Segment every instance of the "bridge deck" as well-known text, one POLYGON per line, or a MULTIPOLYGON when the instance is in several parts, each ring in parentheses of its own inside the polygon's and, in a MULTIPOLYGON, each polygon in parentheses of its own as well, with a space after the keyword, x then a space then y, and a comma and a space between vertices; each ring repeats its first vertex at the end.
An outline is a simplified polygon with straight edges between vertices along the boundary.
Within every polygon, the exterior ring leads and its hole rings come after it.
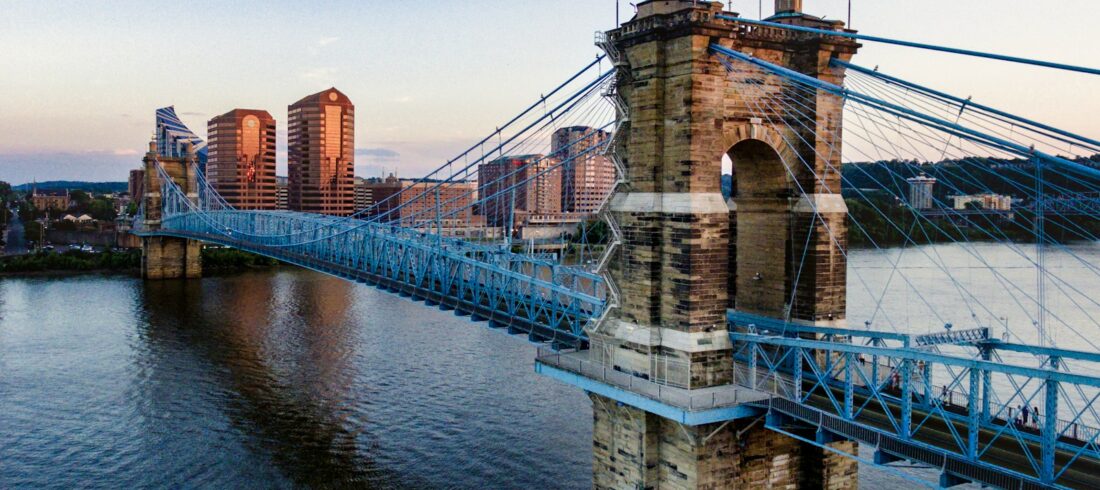
POLYGON ((536 361, 536 372, 615 400, 688 425, 698 425, 761 415, 764 411, 748 403, 766 401, 771 395, 734 385, 726 385, 692 390, 661 384, 610 368, 589 359, 589 350, 564 353, 540 349, 536 361))
MULTIPOLYGON (((1014 438, 1004 435, 998 438, 993 430, 982 428, 979 433, 979 445, 983 450, 993 442, 982 457, 983 461, 994 464, 1002 468, 1024 474, 1033 474, 1032 465, 1023 451, 1028 451, 1036 459, 1041 452, 1038 442, 1026 442, 1026 449, 1014 438)), ((1059 479, 1057 483, 1073 488, 1093 489, 1100 488, 1100 462, 1080 457, 1059 479)), ((950 451, 959 449, 950 430, 942 417, 932 416, 913 434, 913 440, 950 451)), ((894 431, 889 418, 877 403, 873 402, 855 418, 856 422, 888 432, 894 431)), ((805 405, 827 412, 834 410, 827 396, 822 393, 810 396, 805 405)), ((1072 453, 1060 449, 1056 454, 1056 468, 1061 468, 1074 457, 1072 453)), ((914 405, 913 414, 914 426, 924 420, 929 412, 914 405)), ((901 407, 895 403, 888 403, 894 420, 900 420, 901 407)), ((965 423, 951 420, 955 432, 965 435, 967 430, 965 423)), ((854 398, 858 407, 868 400, 866 395, 857 394, 854 398)), ((843 389, 833 387, 834 396, 843 397, 843 389)), ((809 388, 811 384, 804 385, 809 388)))
MULTIPOLYGON (((805 429, 820 427, 879 449, 900 458, 947 470, 959 477, 968 476, 990 485, 1012 488, 1043 488, 1036 483, 1018 476, 1035 474, 1025 450, 1037 459, 1041 449, 1038 442, 1022 443, 1005 434, 998 438, 996 432, 985 427, 979 433, 982 467, 965 461, 947 423, 939 416, 926 417, 930 412, 915 402, 913 410, 913 427, 919 427, 908 441, 897 439, 890 418, 900 420, 901 408, 897 402, 888 402, 890 417, 873 400, 850 421, 838 417, 828 397, 820 388, 801 405, 766 393, 732 385, 690 390, 664 385, 604 366, 590 359, 588 351, 565 353, 540 350, 534 366, 537 372, 629 405, 690 425, 697 425, 758 416, 771 410, 787 416, 805 429), (861 430, 845 431, 841 426, 858 426, 861 430), (894 444, 883 444, 886 439, 892 440, 894 444)), ((1100 488, 1100 462, 1079 458, 1058 480, 1058 484, 1072 488, 1100 488)), ((1065 449, 1057 451, 1055 468, 1061 468, 1073 458, 1073 454, 1065 449)), ((963 421, 951 420, 954 430, 965 438, 967 428, 963 421)), ((855 406, 863 406, 869 395, 856 393, 855 406)), ((835 398, 843 399, 843 387, 830 387, 835 398)), ((812 389, 813 383, 804 380, 804 390, 812 389)), ((737 363, 736 369, 748 369, 745 365, 737 363)))

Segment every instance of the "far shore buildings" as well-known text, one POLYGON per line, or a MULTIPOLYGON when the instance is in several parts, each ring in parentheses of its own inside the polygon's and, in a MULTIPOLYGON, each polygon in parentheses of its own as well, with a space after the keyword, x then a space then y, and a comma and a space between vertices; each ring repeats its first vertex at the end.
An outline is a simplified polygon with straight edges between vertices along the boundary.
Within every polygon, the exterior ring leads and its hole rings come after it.
POLYGON ((563 162, 561 173, 561 211, 586 215, 595 214, 611 192, 616 180, 614 166, 610 159, 597 147, 605 144, 610 136, 608 132, 585 126, 562 127, 553 133, 551 143, 551 155, 563 162))
POLYGON ((145 173, 144 169, 133 169, 129 171, 128 188, 128 193, 132 202, 140 202, 144 194, 145 173))
POLYGON ((985 194, 965 195, 961 195, 951 196, 954 202, 954 210, 963 210, 967 209, 968 204, 973 203, 980 205, 981 209, 995 211, 1012 211, 1012 197, 1005 195, 986 193, 985 194))
POLYGON ((558 164, 558 159, 538 154, 506 156, 478 165, 478 191, 482 204, 481 212, 489 226, 506 226, 510 223, 515 226, 523 222, 524 217, 529 214, 539 214, 560 213, 562 204, 562 173, 560 168, 553 168, 558 164))
POLYGON ((39 190, 33 187, 31 197, 31 201, 35 208, 39 210, 47 210, 60 211, 67 210, 70 206, 70 198, 68 190, 39 190))
POLYGON ((437 182, 402 180, 392 174, 383 181, 363 181, 363 192, 370 194, 372 202, 369 206, 370 216, 384 222, 399 222, 407 226, 435 225, 437 217, 444 228, 459 226, 472 226, 473 222, 480 219, 474 215, 472 205, 477 199, 478 188, 473 182, 448 182, 441 185, 437 182))
POLYGON ((379 181, 360 177, 354 177, 354 192, 355 212, 360 213, 368 209, 374 204, 373 193, 373 184, 379 181))
POLYGON ((241 210, 270 210, 276 208, 276 122, 268 112, 263 110, 235 109, 212 119, 208 122, 208 159, 205 176, 207 180, 229 205, 241 210))
POLYGON ((288 177, 282 176, 276 176, 276 204, 275 209, 280 210, 288 210, 288 177))
POLYGON ((916 209, 923 210, 932 209, 934 206, 934 187, 937 181, 935 178, 931 178, 924 175, 919 176, 907 179, 909 186, 909 205, 916 209))
POLYGON ((354 106, 347 96, 334 87, 303 98, 288 107, 288 206, 289 210, 343 216, 351 215, 355 209, 354 162, 354 106))

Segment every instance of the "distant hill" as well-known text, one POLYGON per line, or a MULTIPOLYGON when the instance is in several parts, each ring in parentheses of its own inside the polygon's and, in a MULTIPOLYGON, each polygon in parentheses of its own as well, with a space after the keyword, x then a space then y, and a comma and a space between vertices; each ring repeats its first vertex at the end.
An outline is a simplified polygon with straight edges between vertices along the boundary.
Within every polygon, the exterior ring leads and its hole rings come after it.
POLYGON ((13 190, 18 191, 29 191, 34 187, 40 190, 81 190, 94 193, 111 193, 126 192, 128 189, 128 182, 97 182, 75 181, 48 181, 44 182, 29 183, 13 186, 13 190))

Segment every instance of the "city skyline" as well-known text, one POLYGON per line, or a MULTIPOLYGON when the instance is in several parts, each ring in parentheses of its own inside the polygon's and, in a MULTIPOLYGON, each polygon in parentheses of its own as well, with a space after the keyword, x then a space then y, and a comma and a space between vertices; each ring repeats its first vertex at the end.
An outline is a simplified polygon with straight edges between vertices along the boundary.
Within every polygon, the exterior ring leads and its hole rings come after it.
MULTIPOLYGON (((581 66, 599 51, 592 45, 592 32, 615 26, 615 3, 563 0, 533 5, 521 2, 481 1, 446 7, 417 4, 360 4, 339 2, 326 10, 276 2, 256 17, 254 5, 196 4, 196 16, 170 16, 174 3, 123 3, 109 15, 93 6, 16 2, 6 5, 0 24, 0 45, 20 48, 1 50, 0 93, 22 95, 0 99, 0 175, 15 183, 61 179, 123 181, 144 152, 154 109, 174 104, 181 120, 204 138, 205 121, 231 107, 258 107, 270 110, 278 126, 277 174, 286 176, 286 105, 299 95, 338 85, 361 105, 356 137, 356 175, 418 177, 481 137, 557 83, 555 77, 581 66), (246 18, 258 29, 249 34, 226 27, 246 18), (310 20, 308 29, 288 28, 302 18, 310 20), (275 50, 280 56, 259 56, 275 50), (579 8, 590 15, 574 15, 579 8)), ((1074 15, 1088 4, 1083 0, 1046 5, 1038 17, 1018 14, 1035 9, 1025 1, 956 3, 940 0, 911 4, 854 0, 852 27, 862 32, 1098 67, 1100 54, 1087 50, 1058 50, 1057 45, 1087 45, 1088 16, 1074 15), (1042 42, 1057 35, 1065 44, 1042 42)), ((1023 115, 1085 134, 1095 134, 1088 104, 1068 101, 1080 94, 1099 93, 1097 82, 1086 76, 867 44, 856 61, 998 107, 1011 107, 1023 115), (1054 80, 1075 90, 1043 91, 1054 80), (983 87, 990 77, 1013 82, 983 87)), ((847 18, 847 0, 806 0, 807 9, 837 20, 847 18)), ((728 7, 748 18, 758 17, 758 1, 737 0, 728 7)), ((633 9, 623 1, 619 20, 630 18, 633 9)), ((764 2, 763 15, 770 15, 770 2, 764 2)))

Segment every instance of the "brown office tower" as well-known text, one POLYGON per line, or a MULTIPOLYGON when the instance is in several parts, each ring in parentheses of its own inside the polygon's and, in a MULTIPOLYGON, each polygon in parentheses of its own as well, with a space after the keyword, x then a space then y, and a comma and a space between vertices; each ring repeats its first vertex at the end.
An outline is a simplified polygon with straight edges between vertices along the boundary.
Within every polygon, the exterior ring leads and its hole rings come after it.
POLYGON ((288 203, 290 210, 342 216, 353 214, 355 206, 354 173, 354 106, 347 96, 333 87, 324 91, 308 96, 289 106, 288 111, 288 168, 289 172, 288 203))
POLYGON ((235 109, 208 121, 208 158, 205 177, 211 185, 229 204, 238 209, 253 210, 268 210, 276 208, 276 178, 275 174, 276 132, 276 122, 267 111, 242 109, 235 109))
POLYGON ((616 180, 614 166, 609 157, 604 154, 602 146, 610 136, 608 132, 584 126, 563 127, 553 133, 551 145, 551 154, 562 162, 562 177, 561 211, 587 214, 595 214, 611 192, 616 180))

